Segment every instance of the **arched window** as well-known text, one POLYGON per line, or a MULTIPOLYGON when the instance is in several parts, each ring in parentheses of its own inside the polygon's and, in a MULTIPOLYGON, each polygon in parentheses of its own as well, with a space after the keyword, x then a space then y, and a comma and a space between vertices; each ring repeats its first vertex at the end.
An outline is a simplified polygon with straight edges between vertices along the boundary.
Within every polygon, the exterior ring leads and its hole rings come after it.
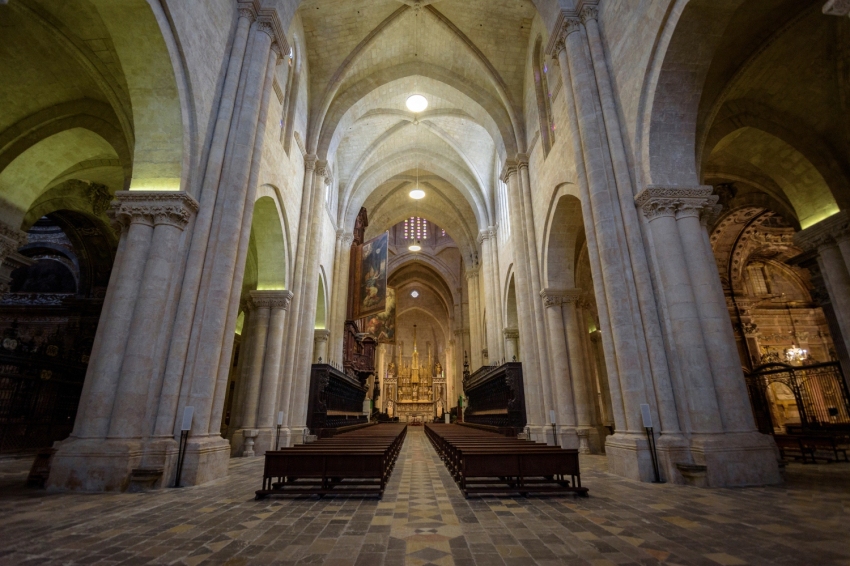
POLYGON ((551 106, 551 94, 548 83, 548 68, 542 48, 542 38, 538 36, 534 50, 532 63, 538 113, 540 137, 544 152, 544 157, 548 155, 554 142, 554 134, 555 126, 551 106))

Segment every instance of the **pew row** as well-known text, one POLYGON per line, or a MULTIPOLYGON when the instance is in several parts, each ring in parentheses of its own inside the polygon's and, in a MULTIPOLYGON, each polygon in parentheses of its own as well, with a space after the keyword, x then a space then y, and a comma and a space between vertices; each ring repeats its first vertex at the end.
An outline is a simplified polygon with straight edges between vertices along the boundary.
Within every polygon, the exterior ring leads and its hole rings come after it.
POLYGON ((571 493, 586 496, 589 490, 581 485, 579 463, 577 450, 564 449, 513 438, 507 438, 495 433, 456 425, 440 424, 427 424, 424 431, 466 497, 477 494, 517 493, 525 496, 531 493, 571 493))
POLYGON ((375 495, 381 497, 406 435, 406 426, 397 424, 381 424, 340 434, 308 444, 266 452, 262 489, 256 491, 256 499, 263 499, 270 495, 375 495))

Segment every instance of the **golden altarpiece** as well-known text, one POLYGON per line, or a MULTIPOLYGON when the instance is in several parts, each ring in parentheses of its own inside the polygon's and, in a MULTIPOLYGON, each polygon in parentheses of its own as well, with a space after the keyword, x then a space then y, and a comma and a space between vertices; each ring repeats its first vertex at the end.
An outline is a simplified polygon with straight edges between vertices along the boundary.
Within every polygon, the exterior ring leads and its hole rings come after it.
POLYGON ((414 325, 413 342, 413 350, 410 357, 404 357, 404 343, 399 341, 396 346, 396 360, 392 360, 388 363, 386 377, 384 381, 387 414, 391 417, 398 417, 401 422, 428 422, 441 418, 447 407, 446 400, 446 384, 445 373, 442 366, 435 356, 431 343, 426 343, 426 359, 422 363, 418 350, 416 325, 414 325))

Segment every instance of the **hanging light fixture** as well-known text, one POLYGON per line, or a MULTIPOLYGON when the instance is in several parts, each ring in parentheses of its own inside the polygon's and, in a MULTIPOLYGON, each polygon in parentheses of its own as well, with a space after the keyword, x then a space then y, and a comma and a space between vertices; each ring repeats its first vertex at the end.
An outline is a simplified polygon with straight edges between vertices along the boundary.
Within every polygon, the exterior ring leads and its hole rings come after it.
POLYGON ((407 98, 406 103, 407 108, 414 113, 419 113, 423 111, 427 108, 428 104, 428 100, 422 95, 418 94, 413 94, 407 98))

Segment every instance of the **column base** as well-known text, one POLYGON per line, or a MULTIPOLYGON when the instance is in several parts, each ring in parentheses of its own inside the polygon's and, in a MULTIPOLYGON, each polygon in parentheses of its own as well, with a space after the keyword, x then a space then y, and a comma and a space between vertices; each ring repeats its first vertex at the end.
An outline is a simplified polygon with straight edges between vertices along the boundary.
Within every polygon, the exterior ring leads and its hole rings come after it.
POLYGON ((205 437, 190 437, 186 447, 180 485, 185 486, 198 485, 227 476, 231 449, 228 441, 217 435, 205 437))
POLYGON ((528 433, 528 440, 549 445, 553 444, 553 438, 551 426, 544 426, 528 424, 525 429, 528 433))
POLYGON ((575 427, 569 426, 561 426, 558 431, 558 440, 557 445, 566 449, 580 449, 580 439, 578 431, 575 427))
POLYGON ((243 429, 240 428, 233 432, 229 440, 231 448, 230 449, 230 458, 241 457, 244 446, 245 438, 243 434, 243 429))
POLYGON ((57 451, 53 457, 49 476, 46 485, 47 489, 53 491, 67 490, 100 492, 109 491, 126 491, 130 484, 130 476, 133 469, 140 467, 143 456, 143 440, 107 439, 81 439, 72 437, 58 444, 57 451))
POLYGON ((715 435, 693 436, 691 443, 691 453, 694 464, 706 466, 706 486, 711 487, 725 487, 780 484, 782 480, 778 464, 779 458, 778 449, 770 436, 755 432, 731 433, 715 435))
MULTIPOLYGON (((275 445, 277 430, 276 428, 260 428, 257 436, 255 440, 254 449, 255 455, 260 456, 264 455, 268 451, 278 449, 275 445)), ((283 430, 281 430, 281 442, 280 446, 283 446, 284 434, 283 430)))
POLYGON ((646 437, 638 433, 618 432, 606 438, 605 449, 607 456, 609 472, 621 476, 638 481, 649 482, 654 480, 654 475, 649 445, 646 437))

